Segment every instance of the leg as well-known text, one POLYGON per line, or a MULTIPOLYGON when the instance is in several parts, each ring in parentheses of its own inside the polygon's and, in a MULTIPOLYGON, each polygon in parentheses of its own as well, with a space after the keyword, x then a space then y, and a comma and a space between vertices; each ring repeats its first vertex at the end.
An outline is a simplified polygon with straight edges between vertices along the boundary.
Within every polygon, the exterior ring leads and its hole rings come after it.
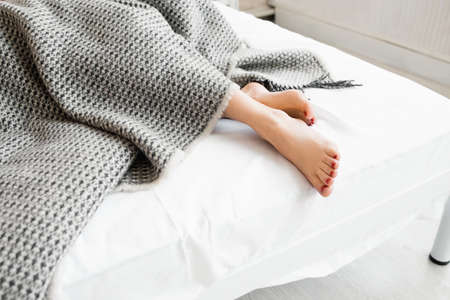
POLYGON ((449 197, 445 206, 440 225, 435 239, 433 248, 429 257, 431 261, 439 265, 446 265, 450 263, 450 197, 449 197))
POLYGON ((330 195, 334 178, 337 174, 339 155, 335 146, 310 127, 302 120, 292 118, 282 111, 262 104, 240 90, 237 90, 233 96, 224 112, 224 116, 247 124, 251 127, 264 139, 274 146, 281 154, 295 165, 306 177, 317 190, 324 196, 330 195))

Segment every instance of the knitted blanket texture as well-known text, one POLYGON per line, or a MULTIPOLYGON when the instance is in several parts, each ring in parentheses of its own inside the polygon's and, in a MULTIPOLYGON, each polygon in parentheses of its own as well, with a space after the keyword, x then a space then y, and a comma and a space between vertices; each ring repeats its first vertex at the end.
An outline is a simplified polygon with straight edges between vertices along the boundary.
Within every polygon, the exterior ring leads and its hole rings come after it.
POLYGON ((211 2, 204 0, 0 0, 0 299, 44 299, 56 264, 84 227, 106 194, 122 183, 131 184, 148 183, 157 178, 177 151, 183 151, 197 138, 211 130, 224 109, 234 89, 252 81, 260 82, 272 91, 291 88, 300 89, 311 87, 333 88, 351 86, 351 81, 333 81, 316 56, 305 50, 290 50, 273 52, 250 49, 243 44, 211 2))

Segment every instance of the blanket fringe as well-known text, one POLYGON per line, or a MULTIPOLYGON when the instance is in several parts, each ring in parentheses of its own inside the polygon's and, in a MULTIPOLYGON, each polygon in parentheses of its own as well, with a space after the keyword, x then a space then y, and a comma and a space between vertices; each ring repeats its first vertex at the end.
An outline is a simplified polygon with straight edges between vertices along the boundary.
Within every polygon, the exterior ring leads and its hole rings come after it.
POLYGON ((362 86, 362 84, 354 83, 354 80, 343 80, 335 81, 330 78, 329 74, 325 74, 327 75, 324 75, 320 78, 308 84, 303 86, 302 89, 309 88, 317 88, 332 89, 347 88, 351 87, 362 86))

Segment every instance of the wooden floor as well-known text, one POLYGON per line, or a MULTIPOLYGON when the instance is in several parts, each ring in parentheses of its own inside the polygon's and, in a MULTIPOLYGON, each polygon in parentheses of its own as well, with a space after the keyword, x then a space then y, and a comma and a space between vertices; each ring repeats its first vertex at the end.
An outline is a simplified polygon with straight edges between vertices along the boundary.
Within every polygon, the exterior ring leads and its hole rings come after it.
POLYGON ((315 279, 307 279, 280 286, 257 290, 238 299, 241 300, 363 300, 450 300, 450 265, 445 267, 437 266, 429 262, 427 258, 438 224, 443 205, 441 200, 426 211, 403 231, 392 239, 328 277, 315 279))

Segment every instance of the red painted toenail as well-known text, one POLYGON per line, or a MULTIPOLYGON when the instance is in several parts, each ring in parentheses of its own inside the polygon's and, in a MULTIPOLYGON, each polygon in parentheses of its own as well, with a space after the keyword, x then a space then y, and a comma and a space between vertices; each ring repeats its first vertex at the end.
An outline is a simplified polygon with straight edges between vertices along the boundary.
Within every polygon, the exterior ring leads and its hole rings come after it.
POLYGON ((332 168, 336 168, 336 163, 334 161, 332 164, 332 168))
POLYGON ((329 185, 331 181, 331 180, 329 177, 326 181, 326 184, 329 185))
POLYGON ((333 172, 335 171, 331 171, 330 174, 331 177, 333 177, 335 173, 333 172))
POLYGON ((333 158, 336 159, 339 157, 336 155, 335 154, 333 158))

